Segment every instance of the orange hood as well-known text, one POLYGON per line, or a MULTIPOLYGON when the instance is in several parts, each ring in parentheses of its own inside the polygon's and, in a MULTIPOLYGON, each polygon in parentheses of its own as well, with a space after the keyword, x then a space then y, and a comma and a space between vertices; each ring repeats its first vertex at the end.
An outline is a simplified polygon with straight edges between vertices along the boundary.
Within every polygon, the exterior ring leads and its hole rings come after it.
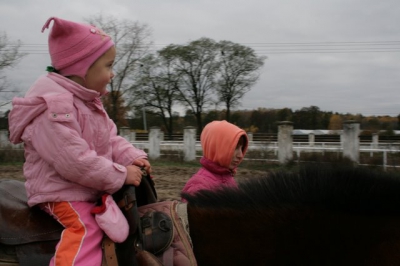
POLYGON ((239 140, 241 136, 245 136, 246 142, 243 148, 243 157, 247 151, 248 145, 248 140, 246 132, 235 125, 234 125, 224 120, 222 121, 215 121, 211 122, 205 126, 201 134, 200 138, 203 151, 203 156, 208 159, 218 164, 223 167, 229 167, 232 158, 236 147, 239 140))

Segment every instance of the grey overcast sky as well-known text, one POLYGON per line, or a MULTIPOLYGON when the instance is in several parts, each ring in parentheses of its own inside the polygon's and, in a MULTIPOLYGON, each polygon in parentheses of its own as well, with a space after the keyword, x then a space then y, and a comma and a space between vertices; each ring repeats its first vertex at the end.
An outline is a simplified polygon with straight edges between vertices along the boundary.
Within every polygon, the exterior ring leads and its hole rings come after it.
MULTIPOLYGON (((14 68, 6 72, 11 86, 20 90, 22 95, 44 70, 50 61, 47 51, 47 39, 49 31, 41 34, 41 29, 46 20, 52 16, 83 22, 85 18, 98 14, 109 15, 148 24, 151 28, 155 49, 159 49, 169 44, 184 44, 202 37, 208 37, 217 41, 228 40, 252 47, 257 53, 268 57, 262 70, 259 81, 243 99, 239 109, 276 108, 290 108, 294 111, 304 107, 317 106, 323 111, 369 115, 384 115, 397 116, 400 112, 399 90, 400 78, 400 1, 395 0, 209 0, 23 0, 0 0, 0 31, 6 32, 11 40, 21 40, 25 46, 21 49, 29 54, 14 68)), ((0 96, 0 104, 5 103, 10 94, 2 92, 0 96)))

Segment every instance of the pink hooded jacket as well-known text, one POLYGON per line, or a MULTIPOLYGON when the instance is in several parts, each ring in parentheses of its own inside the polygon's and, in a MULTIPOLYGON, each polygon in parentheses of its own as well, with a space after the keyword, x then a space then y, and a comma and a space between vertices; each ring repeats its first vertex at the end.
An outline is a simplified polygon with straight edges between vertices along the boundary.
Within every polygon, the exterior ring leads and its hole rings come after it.
MULTIPOLYGON (((228 186, 238 186, 233 176, 236 172, 236 169, 230 170, 229 167, 238 142, 241 136, 245 136, 246 140, 245 146, 243 148, 243 157, 248 149, 248 141, 246 132, 238 127, 224 120, 222 121, 214 121, 206 125, 201 134, 201 143, 203 151, 203 157, 199 160, 202 166, 197 173, 192 176, 185 185, 182 191, 183 193, 194 194, 198 191, 203 189, 208 190, 217 190, 221 185, 228 186)), ((185 201, 183 197, 181 201, 185 201)))
POLYGON ((125 166, 132 164, 134 160, 147 157, 145 152, 134 147, 125 139, 117 135, 116 126, 106 113, 100 100, 100 94, 95 91, 89 90, 62 76, 54 73, 49 73, 36 81, 23 98, 13 98, 13 106, 9 118, 10 142, 15 143, 24 142, 25 153, 24 174, 26 178, 25 186, 28 194, 28 204, 31 206, 44 202, 75 201, 95 201, 104 193, 112 194, 122 187, 127 175, 125 166))

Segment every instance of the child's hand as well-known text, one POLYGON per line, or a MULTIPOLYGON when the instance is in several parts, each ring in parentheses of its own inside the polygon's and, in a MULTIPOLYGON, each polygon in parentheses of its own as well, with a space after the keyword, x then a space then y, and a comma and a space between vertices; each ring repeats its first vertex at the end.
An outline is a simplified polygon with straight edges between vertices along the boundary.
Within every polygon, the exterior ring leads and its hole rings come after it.
POLYGON ((138 159, 133 162, 133 165, 135 165, 145 170, 147 174, 151 175, 151 166, 148 160, 146 159, 138 159))
POLYGON ((131 166, 126 166, 127 172, 127 176, 124 184, 129 185, 139 186, 141 182, 143 172, 142 171, 140 167, 133 165, 129 165, 131 166))

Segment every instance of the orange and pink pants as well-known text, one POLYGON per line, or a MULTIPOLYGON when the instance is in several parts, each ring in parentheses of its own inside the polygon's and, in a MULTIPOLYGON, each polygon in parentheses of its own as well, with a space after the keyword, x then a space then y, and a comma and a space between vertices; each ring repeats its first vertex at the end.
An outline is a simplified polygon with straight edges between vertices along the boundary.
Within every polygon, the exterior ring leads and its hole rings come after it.
POLYGON ((95 203, 85 202, 62 202, 41 203, 41 208, 51 215, 65 228, 62 233, 61 238, 56 247, 55 255, 50 262, 50 266, 89 266, 100 266, 102 261, 102 251, 101 244, 103 236, 103 232, 98 225, 94 217, 90 212, 95 205, 95 203))

